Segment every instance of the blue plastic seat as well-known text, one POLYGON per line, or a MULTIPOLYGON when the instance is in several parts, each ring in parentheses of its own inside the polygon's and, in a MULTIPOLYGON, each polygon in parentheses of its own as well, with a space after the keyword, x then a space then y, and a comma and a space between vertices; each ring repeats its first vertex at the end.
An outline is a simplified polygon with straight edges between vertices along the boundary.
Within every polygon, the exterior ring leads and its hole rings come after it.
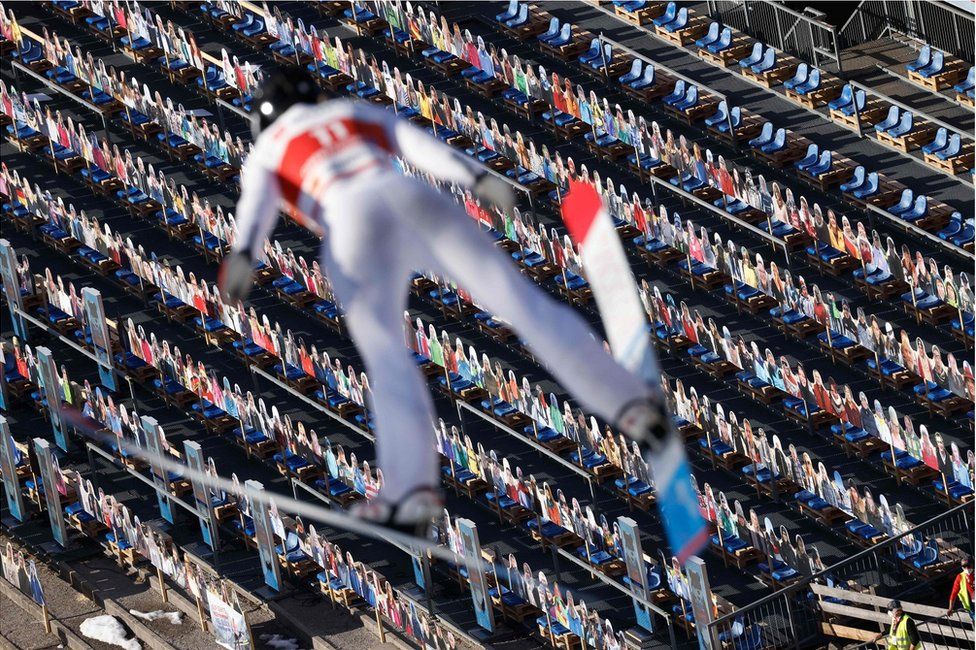
POLYGON ((828 102, 828 108, 832 110, 838 110, 851 105, 854 100, 852 86, 846 84, 842 89, 840 96, 828 102))
POLYGON ((547 31, 537 36, 537 40, 544 42, 548 42, 558 36, 560 32, 560 27, 559 18, 553 17, 549 20, 549 25, 547 31))
POLYGON ((660 27, 664 25, 672 22, 675 20, 677 13, 677 6, 676 2, 669 2, 665 10, 661 16, 654 18, 652 22, 656 27, 660 27))
POLYGON ((880 185, 880 180, 877 172, 872 171, 867 176, 866 181, 862 187, 856 189, 852 192, 855 197, 859 199, 864 199, 873 195, 879 191, 880 185))
POLYGON ((632 63, 629 71, 618 78, 618 82, 623 85, 629 84, 639 79, 643 73, 643 67, 644 61, 639 58, 635 58, 632 63))
POLYGON ((760 134, 748 142, 749 146, 755 148, 759 148, 770 143, 773 139, 774 125, 770 122, 766 122, 763 126, 760 134))
POLYGON ((729 48, 732 41, 732 31, 730 27, 724 27, 722 30, 717 40, 709 44, 705 47, 709 52, 717 54, 729 48))
POLYGON ((936 135, 933 141, 921 147, 922 152, 926 154, 932 154, 945 148, 948 144, 948 130, 944 127, 940 127, 937 131, 936 135))
POLYGON ((828 171, 832 168, 832 151, 826 150, 821 153, 818 162, 814 165, 807 167, 805 171, 812 176, 818 177, 828 171))
POLYGON ((912 112, 907 110, 902 113, 897 125, 887 130, 888 135, 894 138, 899 138, 908 135, 914 128, 914 117, 912 112))
POLYGON ((696 47, 703 49, 717 41, 720 36, 720 26, 718 22, 713 21, 709 26, 708 30, 705 36, 696 40, 695 43, 696 47))
POLYGON ((765 51, 762 59, 751 67, 750 68, 753 73, 760 75, 775 68, 776 64, 776 50, 771 47, 765 51))
POLYGON ((809 73, 808 78, 804 82, 797 85, 792 89, 794 92, 801 95, 805 95, 819 88, 821 84, 821 71, 817 68, 812 68, 809 73))
POLYGON ((886 132, 895 126, 899 123, 900 107, 892 105, 889 109, 888 113, 885 119, 873 126, 874 132, 886 132))
POLYGON ((976 67, 970 67, 966 77, 963 81, 953 86, 953 90, 961 94, 971 93, 976 85, 976 67))
POLYGON ((519 10, 519 4, 518 0, 509 0, 508 6, 504 12, 495 15, 495 20, 498 22, 503 23, 516 17, 519 10))
POLYGON ((913 72, 926 67, 932 62, 932 48, 930 45, 926 45, 921 48, 915 61, 911 62, 906 65, 906 70, 913 72))
POLYGON ((944 53, 938 50, 933 50, 929 64, 915 70, 917 74, 925 78, 929 78, 939 74, 944 70, 944 53))

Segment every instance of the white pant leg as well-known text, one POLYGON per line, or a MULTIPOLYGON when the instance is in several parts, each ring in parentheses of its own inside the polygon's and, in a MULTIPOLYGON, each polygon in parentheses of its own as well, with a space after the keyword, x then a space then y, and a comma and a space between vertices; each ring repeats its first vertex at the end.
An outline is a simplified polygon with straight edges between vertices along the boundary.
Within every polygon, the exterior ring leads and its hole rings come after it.
POLYGON ((323 263, 343 309, 350 334, 365 363, 371 386, 377 435, 377 460, 385 478, 381 494, 386 502, 395 503, 416 487, 439 485, 439 465, 435 449, 432 402, 425 380, 404 343, 402 314, 407 305, 410 273, 417 264, 413 240, 400 222, 393 218, 386 197, 391 196, 394 204, 399 193, 389 184, 407 180, 393 173, 352 180, 342 191, 342 200, 332 200, 326 207, 327 233, 323 242, 323 263))
POLYGON ((509 322, 563 386, 589 410, 612 424, 619 416, 624 406, 634 400, 649 397, 650 390, 646 383, 616 362, 605 350, 586 321, 573 309, 558 302, 518 272, 512 260, 507 258, 463 211, 447 197, 427 186, 414 182, 410 188, 402 188, 398 193, 398 214, 424 241, 434 259, 427 267, 440 271, 465 287, 493 314, 509 322))

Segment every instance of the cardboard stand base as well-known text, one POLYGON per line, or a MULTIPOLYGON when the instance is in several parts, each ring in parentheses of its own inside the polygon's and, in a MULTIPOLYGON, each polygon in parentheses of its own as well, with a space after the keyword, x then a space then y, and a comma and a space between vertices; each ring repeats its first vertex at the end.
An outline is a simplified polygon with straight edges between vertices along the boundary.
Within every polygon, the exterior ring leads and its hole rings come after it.
POLYGON ((638 649, 650 648, 656 644, 652 633, 639 626, 636 626, 625 630, 624 635, 627 648, 638 649))
POLYGON ((471 637, 479 641, 484 647, 489 648, 491 647, 490 642, 495 639, 497 635, 480 627, 464 630, 471 637))

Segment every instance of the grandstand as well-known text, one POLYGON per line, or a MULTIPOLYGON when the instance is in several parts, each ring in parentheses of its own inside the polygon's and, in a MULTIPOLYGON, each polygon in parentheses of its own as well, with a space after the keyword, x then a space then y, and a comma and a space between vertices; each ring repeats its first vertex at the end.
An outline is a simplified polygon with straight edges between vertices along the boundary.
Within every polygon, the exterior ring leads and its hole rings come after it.
MULTIPOLYGON (((967 648, 976 640, 968 614, 946 612, 953 580, 973 553, 974 407, 974 16, 972 4, 902 0, 837 3, 756 1, 316 2, 46 0, 0 7, 0 90, 3 310, 0 445, 2 533, 17 544, 3 553, 3 587, 20 588, 28 615, 64 628, 23 557, 63 569, 102 555, 151 584, 160 609, 179 609, 225 647, 265 647, 267 632, 293 637, 301 647, 346 647, 341 626, 366 628, 375 647, 735 648, 883 647, 889 600, 900 598, 928 648, 967 648), (287 498, 341 512, 380 490, 369 377, 317 255, 319 239, 289 214, 270 235, 249 301, 226 305, 216 287, 217 269, 233 243, 241 168, 251 149, 251 93, 269 70, 296 63, 307 67, 329 97, 357 96, 415 123, 518 190, 518 209, 506 215, 398 160, 399 171, 439 186, 505 251, 523 274, 601 328, 586 268, 559 215, 570 181, 589 181, 600 191, 638 283, 669 409, 691 455, 698 501, 711 527, 708 547, 684 567, 670 554, 657 510, 653 476, 635 443, 578 405, 507 325, 449 279, 417 270, 403 337, 435 396, 435 429, 447 504, 432 541, 474 563, 322 523, 282 505, 287 498), (236 490, 216 489, 134 452, 141 447, 235 484, 236 490), (242 496, 244 486, 279 497, 274 505, 242 496)), ((154 626, 145 644, 189 648, 188 637, 154 626)))

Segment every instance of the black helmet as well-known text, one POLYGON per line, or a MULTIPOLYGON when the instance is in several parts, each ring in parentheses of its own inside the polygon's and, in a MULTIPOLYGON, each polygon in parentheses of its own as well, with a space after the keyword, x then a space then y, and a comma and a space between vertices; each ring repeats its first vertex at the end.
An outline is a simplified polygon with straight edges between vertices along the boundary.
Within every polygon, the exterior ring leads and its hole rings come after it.
POLYGON ((323 94, 312 77, 304 68, 293 65, 280 68, 265 77, 253 95, 252 105, 255 111, 254 128, 255 137, 265 129, 293 105, 301 103, 314 104, 319 102, 323 94))

